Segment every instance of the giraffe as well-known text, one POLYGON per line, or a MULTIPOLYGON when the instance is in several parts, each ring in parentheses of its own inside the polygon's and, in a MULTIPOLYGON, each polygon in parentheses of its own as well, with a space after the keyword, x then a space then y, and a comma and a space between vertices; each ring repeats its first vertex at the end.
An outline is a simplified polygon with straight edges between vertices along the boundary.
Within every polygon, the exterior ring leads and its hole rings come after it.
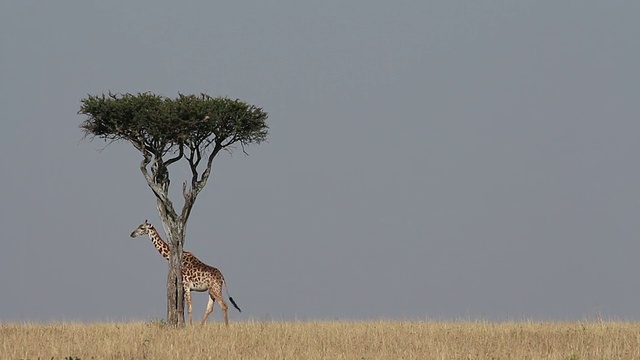
MULTIPOLYGON (((237 310, 241 313, 241 310, 229 294, 226 282, 221 272, 216 268, 203 263, 190 252, 184 251, 182 262, 182 273, 185 299, 187 303, 188 309, 189 324, 192 324, 192 313, 191 290, 201 292, 208 291, 209 295, 209 299, 205 313, 200 325, 204 325, 207 318, 213 310, 214 305, 214 301, 217 301, 222 310, 224 318, 224 322, 228 327, 228 317, 227 313, 228 307, 223 298, 222 287, 224 286, 230 301, 237 310)), ((163 240, 158 232, 153 225, 145 220, 145 222, 136 228, 130 235, 133 238, 147 234, 155 247, 164 258, 168 260, 170 248, 168 244, 163 240)))

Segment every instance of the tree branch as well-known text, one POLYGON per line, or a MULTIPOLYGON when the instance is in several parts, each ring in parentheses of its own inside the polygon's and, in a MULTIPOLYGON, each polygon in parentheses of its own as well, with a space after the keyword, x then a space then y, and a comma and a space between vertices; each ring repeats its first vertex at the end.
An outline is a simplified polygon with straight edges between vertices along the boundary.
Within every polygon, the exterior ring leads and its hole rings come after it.
POLYGON ((149 172, 147 168, 152 159, 151 153, 145 152, 143 154, 143 159, 140 164, 140 170, 145 178, 149 186, 158 199, 166 198, 166 194, 163 193, 163 189, 159 185, 155 183, 152 176, 149 172))
POLYGON ((187 221, 194 204, 197 195, 194 193, 194 189, 192 188, 188 190, 186 180, 183 184, 183 196, 185 200, 181 214, 181 219, 185 225, 187 221))
POLYGON ((171 164, 179 160, 183 157, 184 153, 184 147, 181 143, 179 146, 179 154, 173 158, 168 159, 165 163, 165 167, 166 165, 167 167, 171 164))
POLYGON ((216 141, 214 148, 208 158, 207 162, 207 166, 202 175, 200 179, 196 183, 196 188, 198 192, 205 186, 211 172, 213 160, 218 153, 223 147, 220 141, 216 141))
MULTIPOLYGON (((157 198, 159 210, 162 208, 168 217, 174 221, 178 217, 168 196, 168 186, 163 186, 163 183, 158 183, 153 179, 156 179, 158 174, 158 170, 152 171, 154 174, 149 174, 148 166, 152 160, 152 153, 146 150, 143 154, 143 159, 140 164, 140 169, 148 185, 156 197, 157 198)), ((154 166, 158 167, 158 161, 157 157, 154 166)), ((160 166, 164 166, 162 163, 160 166)), ((166 169, 164 169, 165 173, 166 169)))
POLYGON ((199 191, 196 186, 199 175, 198 166, 202 158, 202 155, 198 144, 193 144, 189 146, 190 152, 189 156, 187 159, 189 163, 190 169, 192 173, 191 186, 189 190, 187 187, 187 183, 183 181, 183 192, 184 203, 181 215, 182 220, 186 223, 196 198, 199 191))

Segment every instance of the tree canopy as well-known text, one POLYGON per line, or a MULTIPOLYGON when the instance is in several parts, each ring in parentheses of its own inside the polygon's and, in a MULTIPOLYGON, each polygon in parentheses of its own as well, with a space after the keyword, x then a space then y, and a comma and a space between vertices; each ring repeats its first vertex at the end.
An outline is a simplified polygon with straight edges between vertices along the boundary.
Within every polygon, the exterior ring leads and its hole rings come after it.
POLYGON ((266 123, 267 113, 260 108, 242 101, 202 94, 198 96, 180 94, 174 99, 150 93, 126 94, 109 93, 97 96, 90 95, 81 101, 82 105, 79 113, 88 117, 80 126, 86 134, 108 140, 128 140, 141 151, 146 150, 162 155, 172 152, 179 153, 187 148, 194 151, 198 149, 201 151, 213 146, 225 148, 237 142, 242 146, 252 143, 259 143, 265 140, 268 132, 266 123))
POLYGON ((164 207, 163 214, 175 221, 177 217, 172 204, 168 197, 169 180, 167 167, 184 157, 188 162, 192 173, 191 190, 183 184, 183 195, 185 199, 182 216, 185 223, 197 195, 206 184, 214 158, 221 149, 229 150, 232 145, 239 143, 243 150, 245 145, 263 142, 268 134, 267 113, 261 108, 241 101, 201 94, 199 96, 179 94, 177 98, 170 98, 148 92, 135 94, 118 94, 110 93, 89 97, 81 100, 82 105, 78 113, 88 117, 80 126, 85 131, 85 136, 96 137, 109 141, 127 140, 144 155, 140 168, 149 185, 164 207), (201 162, 203 158, 207 159, 203 166, 201 162), (152 163, 151 172, 147 167, 152 163))

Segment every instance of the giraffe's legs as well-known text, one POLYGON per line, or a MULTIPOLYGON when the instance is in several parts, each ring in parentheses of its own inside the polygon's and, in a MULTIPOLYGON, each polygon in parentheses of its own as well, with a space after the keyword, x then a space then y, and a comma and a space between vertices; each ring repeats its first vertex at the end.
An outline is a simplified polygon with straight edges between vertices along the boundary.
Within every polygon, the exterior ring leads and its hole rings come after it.
POLYGON ((215 301, 211 294, 210 294, 205 313, 203 318, 201 322, 201 325, 204 325, 208 316, 210 315, 213 310, 215 301))
POLYGON ((219 296, 216 297, 216 299, 220 306, 224 317, 224 322, 227 327, 229 323, 228 318, 228 307, 226 303, 224 301, 222 295, 222 293, 220 293, 219 296))
POLYGON ((192 325, 192 308, 191 295, 190 290, 188 286, 185 286, 184 289, 184 296, 187 304, 188 316, 189 320, 189 324, 192 325))

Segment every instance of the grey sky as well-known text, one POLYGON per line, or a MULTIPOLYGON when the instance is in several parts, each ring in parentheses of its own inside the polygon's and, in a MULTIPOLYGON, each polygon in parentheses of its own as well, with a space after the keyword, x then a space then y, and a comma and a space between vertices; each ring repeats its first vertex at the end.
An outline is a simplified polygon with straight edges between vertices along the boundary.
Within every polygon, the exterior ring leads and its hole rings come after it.
MULTIPOLYGON (((147 239, 129 239, 129 233, 146 218, 160 227, 153 196, 137 168, 141 157, 128 143, 106 144, 81 140, 79 100, 88 94, 149 91, 170 96, 202 92, 242 99, 269 111, 270 141, 247 149, 251 156, 220 154, 206 189, 198 198, 187 232, 186 249, 223 271, 243 314, 230 310, 231 321, 254 318, 293 319, 581 319, 598 315, 640 321, 639 236, 640 72, 640 3, 636 1, 361 1, 285 2, 66 1, 59 2, 5 1, 0 6, 0 190, 2 235, 0 257, 0 321, 121 320, 164 318, 166 265, 147 239)), ((201 317, 207 296, 194 295, 194 316, 201 317)), ((174 172, 173 184, 181 184, 181 173, 174 172)), ((221 321, 218 308, 209 321, 221 321)))

